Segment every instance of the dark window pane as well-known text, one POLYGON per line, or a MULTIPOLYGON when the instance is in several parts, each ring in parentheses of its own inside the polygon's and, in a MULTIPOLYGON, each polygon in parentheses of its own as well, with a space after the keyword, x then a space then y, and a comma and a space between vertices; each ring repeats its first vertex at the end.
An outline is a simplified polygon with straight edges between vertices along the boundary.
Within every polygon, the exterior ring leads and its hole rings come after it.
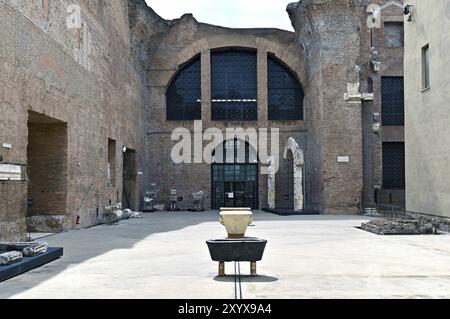
POLYGON ((430 88, 430 57, 429 46, 428 44, 422 48, 422 89, 426 89, 430 88))
POLYGON ((387 143, 383 143, 382 147, 383 155, 383 164, 382 162, 383 170, 383 188, 388 189, 405 189, 405 152, 404 143, 396 142, 389 142, 387 143))
POLYGON ((404 126, 404 85, 402 77, 382 77, 381 82, 382 104, 382 124, 385 126, 404 126))
POLYGON ((248 121, 257 120, 257 61, 256 52, 233 50, 227 51, 213 52, 211 55, 211 80, 212 90, 211 94, 212 100, 212 120, 229 121, 248 121))
POLYGON ((385 45, 388 47, 403 47, 404 45, 404 31, 403 22, 385 22, 384 25, 385 45))
POLYGON ((269 120, 303 120, 303 104, 304 94, 300 84, 297 79, 288 68, 284 66, 273 58, 269 56, 268 59, 268 90, 269 94, 268 98, 269 112, 269 120))
POLYGON ((166 94, 167 112, 167 120, 197 120, 201 119, 201 69, 200 56, 198 56, 183 68, 176 76, 173 80, 166 94))

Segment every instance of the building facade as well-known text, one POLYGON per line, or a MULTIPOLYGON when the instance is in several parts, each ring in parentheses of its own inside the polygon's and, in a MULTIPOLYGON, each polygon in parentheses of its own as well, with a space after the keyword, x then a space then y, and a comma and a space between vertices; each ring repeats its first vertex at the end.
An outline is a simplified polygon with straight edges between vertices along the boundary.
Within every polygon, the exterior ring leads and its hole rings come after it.
POLYGON ((448 166, 450 153, 448 146, 450 139, 448 124, 449 119, 448 102, 450 95, 450 58, 448 54, 450 46, 445 30, 450 29, 450 1, 432 1, 433 4, 413 0, 408 2, 411 6, 411 21, 405 23, 405 56, 406 150, 406 209, 411 212, 441 216, 450 217, 450 190, 448 166))
MULTIPOLYGON (((403 7, 400 2, 336 1, 323 2, 301 1, 288 6, 288 11, 296 31, 291 32, 273 29, 232 29, 199 23, 191 14, 167 23, 165 32, 154 46, 150 58, 149 76, 150 98, 147 119, 147 165, 150 169, 146 185, 154 183, 160 197, 167 198, 173 188, 184 199, 201 190, 205 192, 207 206, 211 208, 244 203, 250 207, 325 213, 360 213, 364 207, 387 206, 404 207, 403 23, 403 7), (171 150, 175 143, 171 138, 174 130, 182 126, 194 134, 194 119, 202 122, 202 133, 213 127, 224 131, 228 128, 278 128, 280 133, 279 146, 280 170, 274 175, 258 174, 257 181, 245 182, 246 176, 235 172, 228 176, 215 163, 175 164, 171 158, 171 150), (197 85, 185 92, 185 106, 180 106, 173 94, 177 86, 183 91, 183 77, 194 76, 197 85), (379 25, 372 27, 369 23, 368 7, 370 3, 380 5, 379 25), (362 98, 344 99, 345 94, 351 95, 353 87, 362 98), (293 78, 293 82, 277 83, 276 77, 281 74, 282 79, 293 78), (242 83, 229 78, 236 74, 248 82, 242 83), (301 152, 301 161, 294 161, 295 148, 301 152), (297 84, 300 93, 286 92, 297 84), (186 107, 196 111, 186 115, 186 107), (299 108, 297 114, 290 113, 295 107, 299 108), (247 100, 245 105, 238 99, 247 100)), ((259 171, 268 162, 258 158, 259 171)), ((246 167, 230 168, 241 173, 246 167)), ((203 152, 192 148, 192 153, 203 152)), ((196 155, 191 153, 192 162, 196 155)))
POLYGON ((1 113, 0 156, 3 177, 0 183, 0 239, 23 239, 27 230, 64 230, 95 225, 108 205, 120 202, 126 207, 140 210, 145 191, 155 191, 157 202, 168 204, 171 190, 176 189, 180 208, 191 208, 192 192, 205 192, 205 208, 235 206, 333 214, 358 214, 365 208, 379 204, 404 205, 404 174, 399 173, 404 165, 403 102, 403 10, 400 2, 353 0, 318 1, 304 0, 287 7, 295 32, 273 29, 233 29, 200 23, 190 13, 172 21, 161 19, 143 0, 113 1, 47 1, 0 0, 1 113), (208 139, 200 140, 201 147, 192 147, 186 156, 194 163, 176 163, 172 160, 177 132, 209 134, 212 129, 279 129, 279 150, 275 153, 280 168, 277 173, 270 170, 274 160, 254 153, 262 143, 272 148, 271 135, 268 142, 232 138, 209 149, 208 139), (81 25, 68 29, 68 7, 80 8, 81 25), (217 161, 219 155, 237 153, 242 148, 247 155, 238 163, 217 161), (378 4, 378 15, 368 10, 370 4, 378 4), (213 161, 203 161, 204 154, 212 156, 213 161))

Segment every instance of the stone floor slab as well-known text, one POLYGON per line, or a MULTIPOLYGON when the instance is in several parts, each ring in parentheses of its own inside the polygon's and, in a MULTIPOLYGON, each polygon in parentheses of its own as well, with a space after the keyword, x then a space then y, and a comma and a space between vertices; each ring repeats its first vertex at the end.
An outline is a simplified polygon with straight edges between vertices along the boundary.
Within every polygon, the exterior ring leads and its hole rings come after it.
MULTIPOLYGON (((355 228, 369 219, 362 216, 281 216, 260 212, 256 212, 254 226, 248 228, 247 236, 266 238, 268 242, 263 260, 257 264, 260 277, 242 277, 242 293, 245 298, 450 298, 450 236, 378 236, 355 228)), ((107 225, 49 236, 45 240, 52 246, 63 246, 65 254, 63 258, 0 284, 0 298, 224 298, 235 298, 234 277, 216 278, 218 264, 211 261, 205 240, 227 236, 224 227, 218 223, 218 212, 176 212, 170 213, 160 212, 145 215, 143 219, 126 220, 112 226, 107 225)), ((250 271, 247 263, 241 263, 241 272, 247 276, 250 271)), ((226 274, 234 273, 234 263, 227 263, 226 274)))

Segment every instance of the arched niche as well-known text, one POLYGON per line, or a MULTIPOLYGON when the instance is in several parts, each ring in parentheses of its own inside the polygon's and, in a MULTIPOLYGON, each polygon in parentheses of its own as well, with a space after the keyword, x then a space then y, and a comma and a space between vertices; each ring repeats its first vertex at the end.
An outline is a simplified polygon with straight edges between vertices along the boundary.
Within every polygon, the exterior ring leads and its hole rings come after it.
POLYGON ((287 142, 284 149, 283 156, 279 164, 278 173, 276 170, 276 161, 272 158, 269 164, 268 185, 268 206, 272 209, 288 209, 297 212, 303 211, 304 202, 303 179, 304 155, 302 150, 294 138, 290 137, 287 142), (287 200, 292 202, 281 204, 277 197, 280 196, 280 191, 286 193, 288 197, 287 200), (277 207, 277 204, 281 205, 286 207, 277 207), (282 179, 277 181, 277 176, 282 179), (280 169, 284 171, 279 172, 280 169), (288 173, 291 176, 287 176, 288 173))
POLYGON ((294 197, 294 210, 298 212, 303 211, 304 202, 303 181, 304 154, 294 138, 290 137, 287 142, 284 151, 283 158, 287 161, 290 151, 293 159, 292 163, 293 167, 294 197))

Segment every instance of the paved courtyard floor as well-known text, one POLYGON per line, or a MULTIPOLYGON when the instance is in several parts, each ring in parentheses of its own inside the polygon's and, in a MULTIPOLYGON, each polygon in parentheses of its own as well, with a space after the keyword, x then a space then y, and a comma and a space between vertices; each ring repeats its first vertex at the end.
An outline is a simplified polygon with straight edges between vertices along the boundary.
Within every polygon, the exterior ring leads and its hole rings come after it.
MULTIPOLYGON (((250 227, 247 235, 269 239, 264 258, 258 265, 259 278, 248 277, 250 264, 240 262, 242 298, 450 298, 450 236, 377 236, 355 228, 367 219, 361 216, 294 216, 286 217, 256 212, 254 227, 250 227)), ((45 238, 52 246, 64 246, 65 252, 64 257, 40 268, 9 280, 0 284, 0 298, 235 298, 238 285, 235 286, 234 263, 228 263, 226 271, 230 276, 217 279, 217 263, 211 261, 205 240, 226 236, 225 229, 218 222, 218 212, 193 213, 189 212, 147 214, 141 219, 123 221, 118 225, 107 225, 50 236, 45 238)))

